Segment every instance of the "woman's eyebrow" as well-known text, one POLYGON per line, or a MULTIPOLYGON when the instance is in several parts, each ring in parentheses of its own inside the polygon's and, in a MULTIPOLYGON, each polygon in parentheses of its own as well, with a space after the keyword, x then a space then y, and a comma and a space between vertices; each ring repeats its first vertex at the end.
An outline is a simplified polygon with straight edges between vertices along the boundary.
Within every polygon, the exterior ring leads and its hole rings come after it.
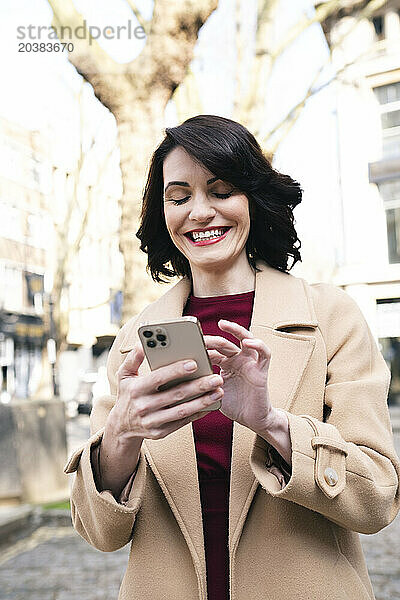
MULTIPOLYGON (((170 181, 166 186, 164 190, 164 194, 167 190, 168 188, 169 187, 173 185, 177 185, 186 187, 190 187, 190 185, 188 182, 178 181, 170 181)), ((218 177, 213 177, 207 181, 207 185, 209 185, 219 179, 218 177)))

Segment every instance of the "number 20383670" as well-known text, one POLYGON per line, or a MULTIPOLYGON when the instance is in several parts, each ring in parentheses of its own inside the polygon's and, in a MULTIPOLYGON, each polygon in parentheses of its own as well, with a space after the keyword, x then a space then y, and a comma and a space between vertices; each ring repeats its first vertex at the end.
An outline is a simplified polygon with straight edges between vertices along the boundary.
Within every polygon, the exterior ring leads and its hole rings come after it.
POLYGON ((20 42, 18 45, 18 52, 35 52, 33 53, 42 52, 61 52, 65 50, 69 52, 73 52, 74 48, 74 44, 71 42, 67 43, 55 42, 56 43, 48 42, 20 42))

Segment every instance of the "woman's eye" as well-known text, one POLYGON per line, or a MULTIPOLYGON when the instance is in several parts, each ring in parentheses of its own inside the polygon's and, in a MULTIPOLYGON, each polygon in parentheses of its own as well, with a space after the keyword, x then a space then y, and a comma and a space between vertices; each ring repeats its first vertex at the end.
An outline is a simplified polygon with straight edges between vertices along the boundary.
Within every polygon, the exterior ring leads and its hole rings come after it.
POLYGON ((182 204, 188 200, 189 198, 189 196, 188 196, 184 198, 179 200, 172 200, 172 202, 174 205, 178 205, 182 204))
MULTIPOLYGON (((222 199, 227 198, 231 196, 233 192, 233 190, 227 193, 224 193, 210 192, 213 193, 217 198, 222 199)), ((175 205, 179 205, 184 203, 191 197, 189 196, 183 198, 182 199, 176 200, 171 199, 171 202, 175 205)))
POLYGON ((232 191, 228 193, 214 193, 217 198, 227 198, 231 196, 233 192, 232 191))

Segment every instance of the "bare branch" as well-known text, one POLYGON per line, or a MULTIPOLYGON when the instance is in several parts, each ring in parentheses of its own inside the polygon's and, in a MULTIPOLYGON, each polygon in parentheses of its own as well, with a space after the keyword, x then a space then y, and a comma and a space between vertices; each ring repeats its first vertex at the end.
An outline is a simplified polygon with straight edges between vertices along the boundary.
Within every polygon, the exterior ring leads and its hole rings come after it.
POLYGON ((80 74, 85 73, 84 78, 90 82, 89 74, 95 74, 99 72, 104 72, 116 74, 122 74, 125 69, 124 65, 115 62, 101 47, 96 40, 91 37, 88 30, 87 35, 82 38, 76 36, 77 28, 83 26, 83 17, 75 8, 73 2, 62 0, 48 0, 53 12, 53 18, 52 25, 57 35, 61 42, 72 42, 74 45, 74 51, 70 53, 68 57, 70 61, 77 69, 80 74))
POLYGON ((203 114, 203 106, 199 92, 196 78, 192 70, 189 68, 186 76, 184 80, 176 89, 172 97, 176 107, 179 122, 182 122, 195 114, 203 114))
MULTIPOLYGON (((77 27, 82 27, 83 21, 82 15, 74 8, 72 0, 48 0, 54 12, 54 25, 62 41, 74 42, 74 51, 69 54, 69 60, 83 77, 91 84, 98 99, 117 116, 125 111, 128 98, 129 104, 146 101, 149 88, 155 94, 159 93, 163 102, 167 102, 178 85, 183 81, 189 64, 193 56, 193 48, 197 38, 199 29, 218 5, 218 0, 203 0, 200 4, 194 0, 182 2, 169 2, 155 1, 150 27, 148 21, 146 43, 139 56, 125 64, 116 63, 88 34, 85 39, 78 39, 75 34, 77 27), (71 29, 74 38, 67 37, 64 41, 62 27, 71 29)), ((130 8, 137 11, 136 17, 140 15, 135 6, 135 2, 130 2, 130 8)), ((146 22, 144 28, 146 32, 146 22)))
POLYGON ((278 57, 284 51, 307 29, 314 23, 321 23, 325 20, 339 8, 341 4, 341 0, 331 0, 317 7, 314 14, 311 18, 304 15, 289 31, 285 36, 284 40, 274 49, 272 55, 274 59, 278 57))
MULTIPOLYGON (((252 73, 247 95, 241 104, 242 108, 239 114, 239 119, 245 120, 256 136, 260 136, 260 131, 258 115, 263 109, 269 81, 276 60, 310 25, 323 20, 338 9, 341 0, 332 0, 317 8, 312 18, 305 16, 296 23, 278 44, 274 48, 273 33, 273 19, 279 5, 279 0, 259 0, 255 56, 252 68, 252 73)), ((237 99, 235 107, 241 103, 237 99)))
POLYGON ((147 29, 151 22, 151 20, 146 20, 142 15, 138 9, 135 2, 132 0, 127 0, 128 3, 131 9, 140 25, 146 33, 148 33, 147 29))
POLYGON ((263 136, 261 141, 262 145, 267 144, 269 139, 281 128, 284 128, 284 133, 274 145, 269 147, 270 152, 275 153, 280 144, 287 135, 290 130, 301 114, 303 109, 310 98, 315 95, 335 81, 340 80, 340 76, 356 61, 364 58, 370 54, 370 49, 356 56, 357 58, 345 64, 337 71, 333 77, 326 81, 316 88, 314 86, 320 75, 326 65, 326 62, 322 65, 314 77, 304 96, 273 129, 263 136))
MULTIPOLYGON (((80 183, 80 176, 86 160, 89 155, 96 144, 98 135, 102 130, 102 123, 100 123, 97 131, 91 141, 90 147, 84 153, 83 148, 82 137, 80 140, 80 152, 76 166, 74 170, 74 186, 68 202, 66 215, 60 227, 56 227, 56 231, 58 238, 58 245, 57 264, 54 276, 53 294, 55 298, 54 313, 55 321, 57 325, 57 335, 59 344, 63 344, 68 331, 68 320, 65 315, 61 310, 61 298, 67 277, 67 273, 72 257, 76 255, 86 232, 88 221, 92 206, 92 186, 89 186, 88 199, 76 238, 72 244, 68 241, 72 220, 77 204, 78 194, 78 190, 80 183)), ((84 83, 82 83, 79 95, 80 117, 80 131, 83 131, 83 108, 82 103, 84 83)), ((98 169, 98 173, 103 174, 105 166, 114 149, 113 147, 106 155, 98 169)))
POLYGON ((269 49, 265 45, 265 41, 272 39, 273 20, 278 8, 280 0, 258 0, 258 18, 256 36, 255 59, 252 61, 249 84, 246 93, 242 100, 239 96, 235 104, 240 107, 236 118, 241 122, 247 122, 250 129, 255 129, 257 126, 257 116, 263 105, 266 85, 272 66, 269 49))
POLYGON ((315 83, 318 79, 324 67, 322 66, 314 77, 312 82, 304 96, 287 114, 272 130, 262 137, 261 142, 261 146, 268 145, 268 149, 268 152, 273 155, 276 151, 280 144, 292 128, 300 116, 309 98, 314 95, 332 82, 332 79, 315 89, 314 88, 315 83), (283 133, 277 142, 273 145, 269 145, 268 144, 268 140, 281 128, 283 129, 283 133))
POLYGON ((370 18, 383 6, 387 3, 387 0, 370 0, 365 7, 360 10, 354 15, 354 19, 352 23, 348 29, 340 36, 335 40, 335 43, 331 45, 331 54, 335 49, 339 47, 342 42, 346 39, 351 32, 357 27, 361 20, 370 18))
POLYGON ((102 307, 103 306, 108 304, 114 299, 114 295, 110 295, 105 301, 94 304, 96 305, 78 306, 70 307, 69 311, 78 311, 91 310, 102 307))
POLYGON ((243 34, 241 22, 242 17, 241 12, 241 0, 235 0, 235 41, 236 53, 235 76, 235 82, 234 113, 236 113, 239 108, 239 104, 240 98, 242 94, 241 77, 241 66, 243 62, 243 57, 244 53, 243 48, 244 44, 243 39, 243 34))
POLYGON ((317 72, 310 84, 303 97, 287 114, 277 125, 266 134, 257 133, 261 138, 261 145, 267 145, 269 152, 275 153, 280 144, 292 128, 299 117, 309 98, 313 96, 329 85, 335 80, 357 61, 367 56, 371 51, 370 49, 361 53, 336 71, 336 75, 316 88, 314 86, 324 68, 331 62, 332 53, 357 26, 361 20, 371 17, 381 6, 385 4, 386 0, 371 0, 364 8, 357 12, 354 21, 348 29, 336 40, 334 45, 330 47, 330 55, 317 72), (267 141, 280 129, 282 129, 282 133, 272 146, 267 141))

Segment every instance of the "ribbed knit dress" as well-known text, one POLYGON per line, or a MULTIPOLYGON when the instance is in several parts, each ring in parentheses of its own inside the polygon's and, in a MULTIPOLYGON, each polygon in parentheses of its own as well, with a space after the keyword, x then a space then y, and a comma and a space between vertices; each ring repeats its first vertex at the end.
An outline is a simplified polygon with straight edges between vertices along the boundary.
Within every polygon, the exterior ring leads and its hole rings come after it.
MULTIPOLYGON (((233 428, 233 422, 218 410, 211 412, 203 417, 192 422, 195 443, 202 510, 207 574, 208 600, 229 600, 229 574, 228 529, 230 470, 233 428)), ((204 334, 222 336, 239 346, 240 342, 233 336, 219 329, 217 323, 222 318, 238 323, 248 329, 250 325, 254 298, 254 291, 236 294, 210 297, 195 297, 190 294, 182 315, 193 315, 199 319, 204 334)), ((219 366, 213 365, 213 372, 219 373, 219 366)))

